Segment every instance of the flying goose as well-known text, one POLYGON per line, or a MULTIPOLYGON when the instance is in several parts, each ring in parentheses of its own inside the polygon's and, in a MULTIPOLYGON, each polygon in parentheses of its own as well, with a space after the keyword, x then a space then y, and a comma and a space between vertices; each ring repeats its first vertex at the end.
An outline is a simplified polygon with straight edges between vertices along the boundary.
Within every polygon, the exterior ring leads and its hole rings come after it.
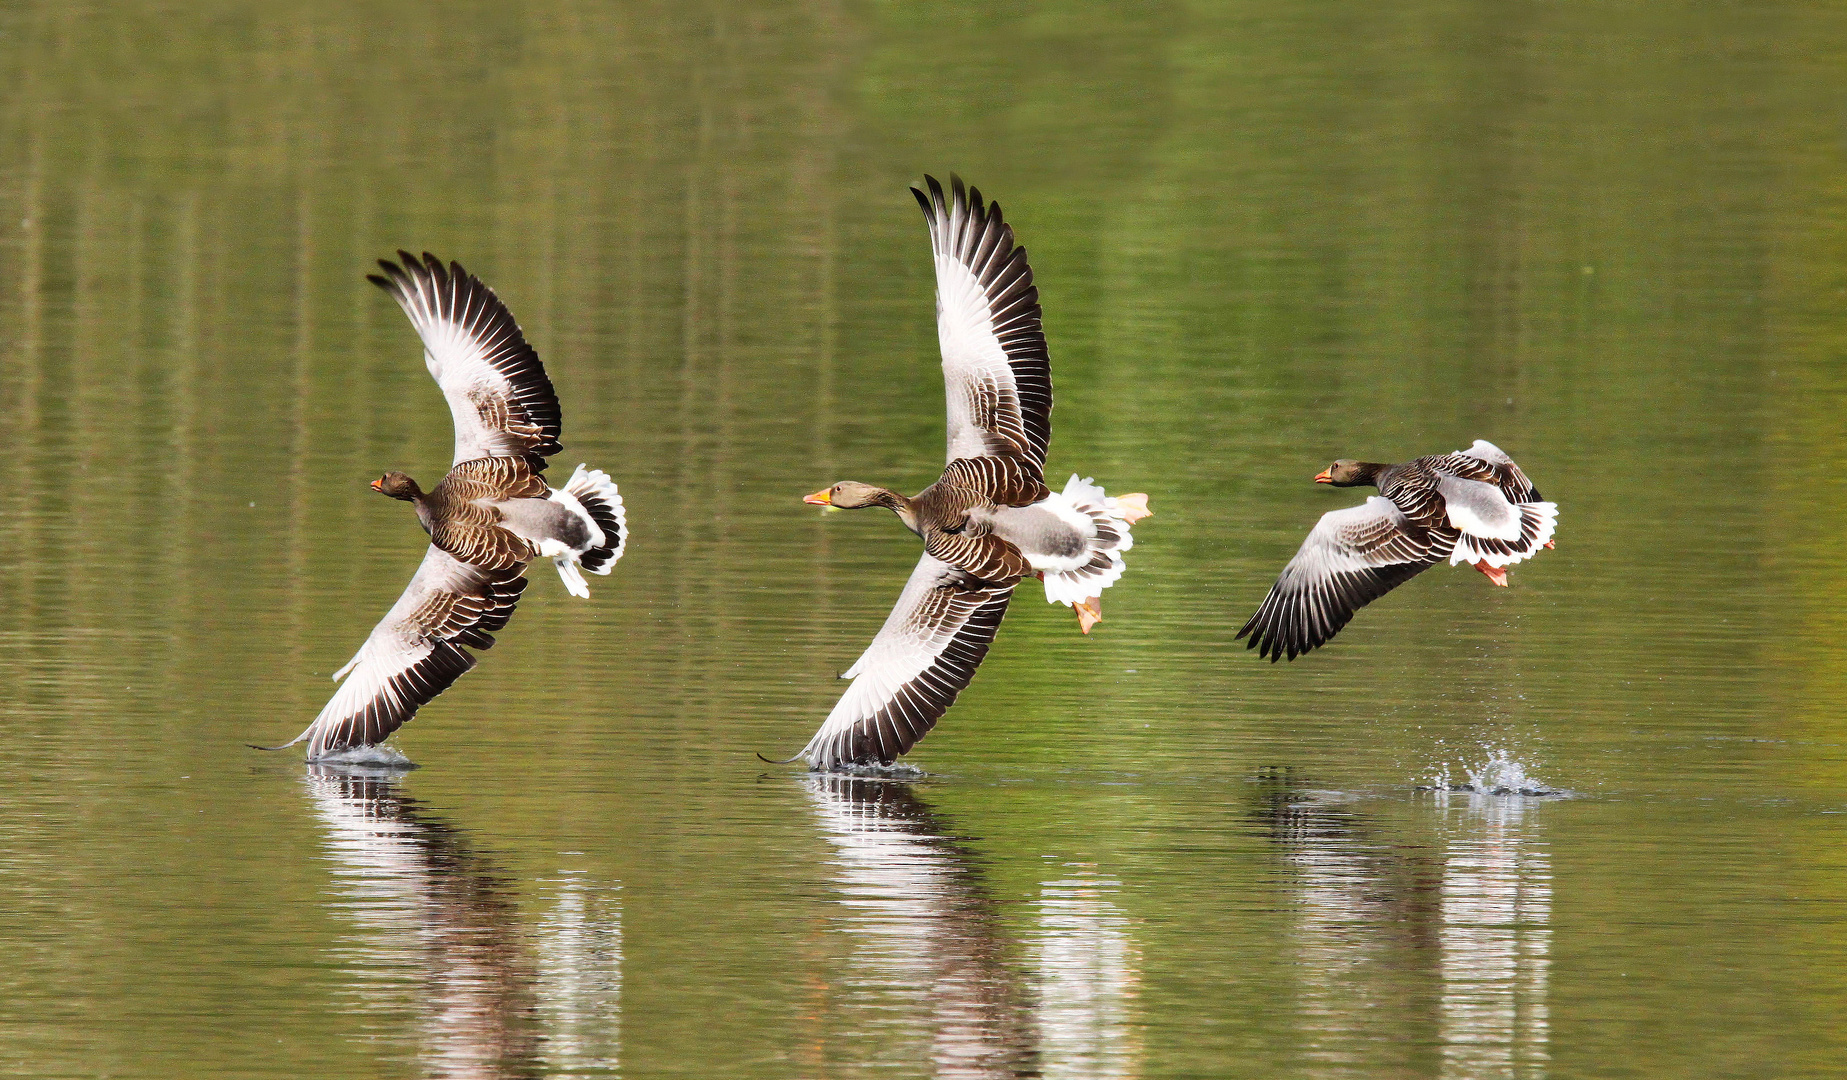
POLYGON ((1506 568, 1552 546, 1558 506, 1545 501, 1512 459, 1492 443, 1477 439, 1469 449, 1393 465, 1339 459, 1313 479, 1336 487, 1375 486, 1382 492, 1361 505, 1324 514, 1238 636, 1273 662, 1286 656, 1291 660, 1327 642, 1350 621, 1356 611, 1437 562, 1470 563, 1498 586, 1506 587, 1506 568))
POLYGON ((526 584, 523 574, 532 559, 551 558, 571 595, 589 596, 581 569, 605 576, 624 550, 628 533, 622 498, 606 473, 579 465, 563 489, 551 489, 542 476, 546 458, 560 452, 561 412, 551 383, 512 315, 491 289, 456 263, 398 252, 403 265, 380 259, 382 273, 367 276, 401 305, 423 342, 425 363, 449 403, 455 427, 454 463, 448 474, 427 494, 404 472, 388 471, 370 485, 391 498, 411 502, 432 542, 415 577, 356 654, 332 677, 346 680, 310 726, 283 748, 305 740, 311 762, 380 743, 478 662, 465 648, 488 649, 508 620, 526 584))
POLYGON ((1143 493, 1111 498, 1092 481, 1073 474, 1061 493, 1046 488, 1043 472, 1053 406, 1049 359, 1032 272, 997 204, 984 204, 980 193, 952 175, 950 198, 934 178, 925 177, 928 191, 912 187, 928 222, 936 269, 938 330, 947 397, 947 465, 938 481, 914 497, 859 482, 842 482, 804 498, 807 503, 844 509, 884 506, 924 542, 925 550, 881 631, 843 677, 854 681, 800 755, 818 772, 842 766, 889 765, 926 734, 971 679, 995 635, 1018 580, 1031 573, 1043 581, 1048 602, 1071 605, 1085 634, 1100 618, 1100 592, 1122 576, 1132 523, 1151 514, 1143 493))

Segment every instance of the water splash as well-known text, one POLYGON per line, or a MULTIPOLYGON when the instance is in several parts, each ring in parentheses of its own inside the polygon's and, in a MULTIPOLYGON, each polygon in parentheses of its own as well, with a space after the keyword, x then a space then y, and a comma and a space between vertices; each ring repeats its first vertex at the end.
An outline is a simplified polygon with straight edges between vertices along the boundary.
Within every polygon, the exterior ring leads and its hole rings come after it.
POLYGON ((1419 788, 1424 790, 1507 797, 1560 797, 1570 793, 1547 784, 1528 773, 1526 765, 1505 748, 1484 747, 1488 759, 1477 767, 1463 766, 1461 780, 1452 774, 1450 765, 1446 762, 1430 783, 1419 788))
POLYGON ((371 777, 373 771, 389 774, 399 774, 420 767, 390 745, 378 744, 324 754, 310 762, 310 766, 347 771, 350 775, 371 777))
POLYGON ((896 762, 889 764, 873 764, 839 763, 826 770, 810 770, 816 775, 837 775, 870 779, 897 780, 920 780, 928 775, 923 769, 906 763, 896 762))

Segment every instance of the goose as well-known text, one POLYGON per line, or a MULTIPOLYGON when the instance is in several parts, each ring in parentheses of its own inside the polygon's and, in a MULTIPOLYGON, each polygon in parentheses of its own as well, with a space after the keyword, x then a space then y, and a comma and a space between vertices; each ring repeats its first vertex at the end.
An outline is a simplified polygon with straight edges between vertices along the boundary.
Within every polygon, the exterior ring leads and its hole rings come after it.
POLYGON ((1471 564, 1497 586, 1507 587, 1506 568, 1552 547, 1558 506, 1544 500, 1516 463, 1495 444, 1478 439, 1466 450, 1391 465, 1340 458, 1316 476, 1315 482, 1340 487, 1373 486, 1381 492, 1361 505, 1324 514, 1237 637, 1272 661, 1302 655, 1328 642, 1363 607, 1439 561, 1471 564))
POLYGON ((425 364, 449 403, 455 430, 453 467, 428 493, 405 473, 389 470, 369 485, 384 496, 412 503, 431 544, 408 587, 355 654, 332 678, 345 681, 309 727, 279 750, 306 740, 309 761, 336 759, 382 742, 478 662, 467 649, 486 650, 507 622, 526 584, 524 570, 533 559, 551 558, 569 594, 589 597, 582 571, 606 576, 625 550, 628 534, 624 503, 608 473, 580 464, 561 490, 550 488, 543 476, 547 457, 560 452, 561 414, 552 384, 509 310, 488 286, 456 263, 399 251, 401 264, 380 259, 381 273, 367 278, 397 300, 422 340, 425 364))
POLYGON ((853 681, 801 754, 813 770, 890 766, 930 730, 970 680, 989 648, 1019 579, 1030 574, 1042 580, 1048 602, 1071 606, 1085 635, 1101 618, 1101 592, 1122 577, 1134 522, 1151 515, 1145 493, 1110 497, 1094 480, 1073 474, 1061 492, 1043 482, 1053 400, 1049 360, 1033 273, 999 207, 952 175, 949 197, 935 178, 925 176, 926 190, 912 187, 927 221, 935 265, 938 331, 947 400, 947 464, 938 480, 916 496, 849 480, 806 496, 805 503, 842 509, 885 507, 924 542, 925 549, 884 625, 844 677, 853 681))

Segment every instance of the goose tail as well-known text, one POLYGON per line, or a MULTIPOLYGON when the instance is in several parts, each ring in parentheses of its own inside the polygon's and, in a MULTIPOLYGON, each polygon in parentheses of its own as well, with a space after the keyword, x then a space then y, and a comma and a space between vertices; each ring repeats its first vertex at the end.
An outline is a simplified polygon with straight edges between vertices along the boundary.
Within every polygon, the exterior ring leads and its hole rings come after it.
POLYGON ((1449 560, 1452 565, 1464 563, 1483 564, 1491 569, 1499 570, 1525 560, 1552 543, 1558 511, 1557 505, 1548 501, 1516 504, 1520 515, 1520 534, 1511 540, 1477 536, 1465 532, 1459 534, 1449 560))
POLYGON ((1092 478, 1081 478, 1074 472, 1062 492, 1055 493, 1049 501, 1062 501, 1073 513, 1089 519, 1095 534, 1088 539, 1086 552, 1078 566, 1044 571, 1043 580, 1048 602, 1076 607, 1085 632, 1100 618, 1100 592, 1120 579, 1127 568, 1122 554, 1133 548, 1132 524, 1153 514, 1147 508, 1147 495, 1139 493, 1111 498, 1092 478), (1087 610, 1093 618, 1083 619, 1087 610))
POLYGON ((583 569, 599 575, 608 575, 614 564, 624 553, 628 536, 624 504, 617 486, 606 472, 579 464, 564 489, 596 527, 598 541, 575 559, 583 569))

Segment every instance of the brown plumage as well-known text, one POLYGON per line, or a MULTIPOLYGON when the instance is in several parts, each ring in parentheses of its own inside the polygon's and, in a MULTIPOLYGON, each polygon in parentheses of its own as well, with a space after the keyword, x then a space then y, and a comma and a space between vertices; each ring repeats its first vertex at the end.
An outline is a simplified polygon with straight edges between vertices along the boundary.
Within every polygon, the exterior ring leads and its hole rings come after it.
POLYGON ((474 665, 468 648, 486 649, 509 616, 525 583, 522 572, 534 558, 551 558, 567 591, 582 598, 590 595, 581 571, 606 575, 625 547, 629 530, 620 493, 606 473, 582 465, 555 491, 542 478, 546 458, 560 451, 561 415, 552 384, 510 312, 489 287, 457 264, 400 252, 401 264, 382 260, 371 280, 389 293, 405 313, 422 342, 423 362, 448 404, 456 435, 450 472, 427 494, 404 472, 389 471, 371 484, 375 491, 415 505, 420 523, 431 538, 422 567, 352 660, 334 675, 343 684, 308 729, 286 746, 306 740, 310 760, 378 744, 474 665))
POLYGON ((1340 487, 1376 486, 1381 493, 1362 505, 1325 514, 1237 636, 1268 659, 1294 658, 1326 643, 1364 606, 1441 560, 1472 565, 1498 586, 1507 585, 1507 568, 1551 546, 1558 507, 1545 501, 1513 460, 1491 443, 1479 439, 1467 450, 1391 464, 1339 459, 1315 477, 1315 482, 1340 487))
POLYGON ((504 527, 505 515, 498 504, 511 499, 546 499, 551 489, 526 458, 496 457, 459 462, 430 493, 422 493, 412 479, 401 473, 387 473, 372 485, 376 491, 416 504, 420 522, 436 546, 465 563, 495 570, 519 567, 539 556, 535 545, 504 527))
POLYGON ((947 409, 946 466, 937 482, 912 498, 869 484, 845 482, 805 497, 807 503, 844 508, 887 506, 926 546, 889 617, 860 657, 842 677, 853 681, 801 754, 816 769, 892 763, 928 731, 967 685, 988 650, 1018 582, 1029 573, 1041 577, 1048 601, 1070 606, 1084 634, 1101 619, 1101 591, 1122 576, 1131 523, 1148 515, 1145 493, 1112 498, 1092 481, 1073 474, 1062 492, 1049 491, 1044 476, 1053 393, 1041 310, 1031 268, 999 208, 952 176, 949 192, 929 176, 915 191, 928 223, 936 281, 936 313, 947 409))
POLYGON ((1035 464, 1013 454, 956 459, 948 464, 938 481, 911 498, 885 488, 848 481, 806 497, 805 502, 848 509, 877 505, 893 509, 904 525, 923 539, 927 553, 981 582, 993 585, 1010 584, 1033 571, 1027 559, 1015 545, 992 534, 991 511, 1001 508, 1030 506, 1050 496, 1035 464))

